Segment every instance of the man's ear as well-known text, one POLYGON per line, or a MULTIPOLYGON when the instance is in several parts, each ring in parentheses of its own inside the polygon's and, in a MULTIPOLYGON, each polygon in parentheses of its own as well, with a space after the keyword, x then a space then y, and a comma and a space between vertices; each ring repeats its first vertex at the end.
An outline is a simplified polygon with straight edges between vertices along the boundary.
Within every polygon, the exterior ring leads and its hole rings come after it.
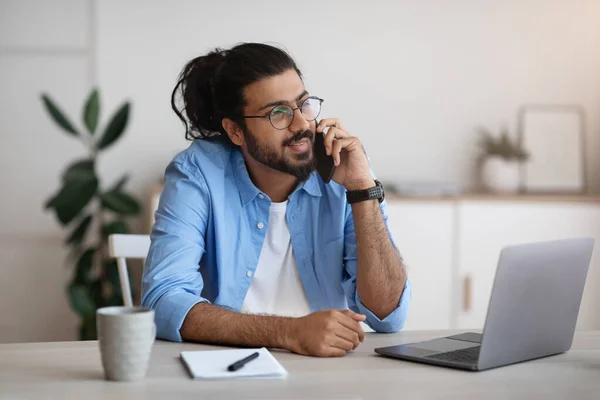
POLYGON ((238 124, 232 120, 228 118, 222 118, 222 126, 233 143, 238 146, 241 146, 243 142, 243 134, 242 130, 238 124))

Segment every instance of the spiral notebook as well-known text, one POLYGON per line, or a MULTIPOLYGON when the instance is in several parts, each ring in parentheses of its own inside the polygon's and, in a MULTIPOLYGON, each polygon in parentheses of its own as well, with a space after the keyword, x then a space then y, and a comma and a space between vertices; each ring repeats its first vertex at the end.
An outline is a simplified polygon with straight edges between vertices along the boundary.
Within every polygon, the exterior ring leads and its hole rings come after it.
POLYGON ((184 351, 179 354, 193 379, 223 379, 246 378, 285 378, 287 375, 287 371, 267 349, 263 348, 245 349, 210 350, 202 351, 184 351), (240 369, 232 372, 228 371, 228 366, 235 362, 248 356, 256 351, 260 355, 240 369))

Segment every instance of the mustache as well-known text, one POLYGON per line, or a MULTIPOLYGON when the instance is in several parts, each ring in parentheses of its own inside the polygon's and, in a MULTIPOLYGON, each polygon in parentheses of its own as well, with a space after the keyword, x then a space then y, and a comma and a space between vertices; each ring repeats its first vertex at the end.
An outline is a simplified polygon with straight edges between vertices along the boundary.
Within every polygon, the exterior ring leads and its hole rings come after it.
POLYGON ((310 130, 306 130, 306 131, 296 133, 295 135, 285 141, 284 142, 284 146, 288 146, 292 144, 292 143, 300 140, 304 138, 308 138, 311 142, 314 140, 314 132, 310 130))

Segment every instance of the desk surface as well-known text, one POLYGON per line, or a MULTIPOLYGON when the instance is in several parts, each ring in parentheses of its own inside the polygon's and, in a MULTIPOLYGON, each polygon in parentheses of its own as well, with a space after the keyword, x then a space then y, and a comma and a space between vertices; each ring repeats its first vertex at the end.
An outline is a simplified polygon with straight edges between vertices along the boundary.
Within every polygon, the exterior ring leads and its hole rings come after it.
POLYGON ((181 350, 202 350, 216 347, 187 343, 173 343, 157 341, 154 347, 147 377, 144 381, 129 383, 104 381, 97 342, 72 342, 0 344, 0 398, 79 398, 86 399, 127 398, 167 398, 173 396, 199 400, 241 398, 266 399, 388 399, 439 398, 449 399, 542 398, 598 399, 600 395, 600 332, 577 332, 571 351, 564 354, 481 372, 468 372, 385 358, 372 353, 375 347, 425 340, 454 333, 449 331, 410 331, 390 335, 369 333, 364 343, 354 352, 343 358, 312 358, 274 350, 274 354, 289 372, 287 379, 207 381, 195 381, 191 379, 178 356, 181 350))

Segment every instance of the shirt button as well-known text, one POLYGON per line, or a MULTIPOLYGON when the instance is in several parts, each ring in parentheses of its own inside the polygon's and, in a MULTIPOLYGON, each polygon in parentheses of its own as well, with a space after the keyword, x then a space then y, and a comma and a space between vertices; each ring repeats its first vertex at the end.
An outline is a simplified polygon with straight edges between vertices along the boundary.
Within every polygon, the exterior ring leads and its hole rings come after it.
POLYGON ((250 278, 251 276, 252 278, 252 271, 247 271, 246 276, 250 278))
POLYGON ((258 193, 258 197, 261 199, 264 199, 266 197, 261 193, 259 195, 258 193))
POLYGON ((257 228, 259 229, 263 229, 264 227, 264 223, 260 222, 257 224, 257 228))

